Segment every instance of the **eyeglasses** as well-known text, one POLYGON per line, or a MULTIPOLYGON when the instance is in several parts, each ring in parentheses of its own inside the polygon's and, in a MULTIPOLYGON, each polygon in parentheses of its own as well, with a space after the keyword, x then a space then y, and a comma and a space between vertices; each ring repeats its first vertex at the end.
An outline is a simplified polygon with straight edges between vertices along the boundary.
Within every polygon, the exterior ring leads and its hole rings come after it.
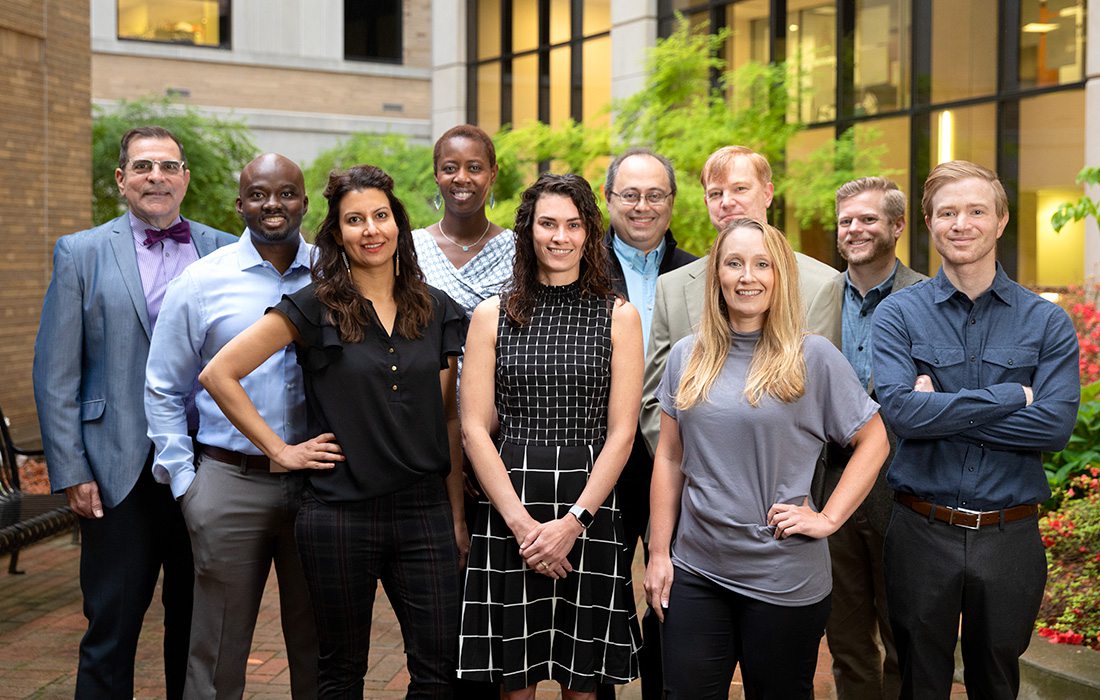
POLYGON ((669 192, 662 192, 658 190, 647 191, 644 195, 636 190, 629 190, 621 193, 609 191, 610 195, 617 196, 625 204, 632 207, 637 205, 644 198, 649 205, 656 206, 662 204, 675 193, 669 192))
POLYGON ((170 175, 176 175, 182 172, 185 167, 185 161, 169 160, 160 161, 147 159, 134 159, 129 161, 129 165, 132 171, 137 174, 148 174, 152 172, 155 166, 159 166, 162 173, 170 175))

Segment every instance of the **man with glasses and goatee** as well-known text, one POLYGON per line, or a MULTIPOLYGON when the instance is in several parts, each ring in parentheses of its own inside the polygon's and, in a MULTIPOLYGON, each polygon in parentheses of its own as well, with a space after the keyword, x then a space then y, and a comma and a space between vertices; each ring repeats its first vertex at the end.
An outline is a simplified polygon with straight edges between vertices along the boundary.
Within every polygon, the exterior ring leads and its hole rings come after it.
POLYGON ((53 274, 45 299, 36 343, 33 373, 35 395, 52 491, 65 493, 80 522, 82 538, 80 577, 88 628, 80 644, 76 698, 133 698, 135 652, 142 623, 163 566, 164 642, 166 698, 182 698, 187 661, 192 605, 193 568, 190 544, 182 516, 168 486, 156 483, 151 472, 152 444, 148 438, 142 397, 150 338, 168 282, 193 261, 237 239, 224 232, 180 218, 180 209, 190 178, 182 144, 164 127, 146 126, 129 130, 122 138, 116 180, 129 211, 102 226, 59 238, 54 250, 53 274))

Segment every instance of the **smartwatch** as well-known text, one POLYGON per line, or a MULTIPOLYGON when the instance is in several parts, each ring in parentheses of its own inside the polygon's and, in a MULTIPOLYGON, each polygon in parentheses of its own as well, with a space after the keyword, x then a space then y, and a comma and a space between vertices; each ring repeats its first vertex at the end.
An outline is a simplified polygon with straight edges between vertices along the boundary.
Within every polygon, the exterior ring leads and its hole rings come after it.
POLYGON ((582 506, 578 504, 574 504, 569 510, 568 513, 576 518, 583 528, 586 529, 594 522, 594 516, 582 506))

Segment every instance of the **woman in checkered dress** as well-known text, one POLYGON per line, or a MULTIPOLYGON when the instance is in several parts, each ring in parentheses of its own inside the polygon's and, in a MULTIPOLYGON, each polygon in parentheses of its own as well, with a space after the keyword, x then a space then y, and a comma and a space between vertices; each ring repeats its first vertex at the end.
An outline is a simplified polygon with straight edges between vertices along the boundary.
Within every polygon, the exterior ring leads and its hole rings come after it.
POLYGON ((557 680, 566 698, 594 698, 597 683, 623 684, 638 676, 636 652, 640 644, 627 555, 613 488, 630 450, 640 402, 643 358, 639 315, 630 304, 614 296, 607 276, 601 217, 590 185, 577 175, 544 175, 524 193, 516 215, 517 250, 513 279, 503 297, 483 302, 474 313, 468 341, 463 386, 462 418, 466 449, 489 500, 479 506, 467 571, 460 636, 458 676, 464 679, 502 682, 507 698, 532 698, 539 680, 557 680), (494 420, 499 415, 498 449, 490 435, 494 420))

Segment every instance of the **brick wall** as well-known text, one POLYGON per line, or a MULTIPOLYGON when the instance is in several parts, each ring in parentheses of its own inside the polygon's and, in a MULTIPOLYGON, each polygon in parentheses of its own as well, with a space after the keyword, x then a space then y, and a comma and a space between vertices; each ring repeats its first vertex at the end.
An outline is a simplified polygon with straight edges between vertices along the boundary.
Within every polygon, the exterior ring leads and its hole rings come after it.
POLYGON ((0 131, 0 279, 0 404, 11 420, 16 442, 34 440, 38 435, 31 381, 33 346, 43 297, 49 278, 53 244, 59 236, 91 225, 91 162, 89 0, 5 0, 0 5, 0 131))

